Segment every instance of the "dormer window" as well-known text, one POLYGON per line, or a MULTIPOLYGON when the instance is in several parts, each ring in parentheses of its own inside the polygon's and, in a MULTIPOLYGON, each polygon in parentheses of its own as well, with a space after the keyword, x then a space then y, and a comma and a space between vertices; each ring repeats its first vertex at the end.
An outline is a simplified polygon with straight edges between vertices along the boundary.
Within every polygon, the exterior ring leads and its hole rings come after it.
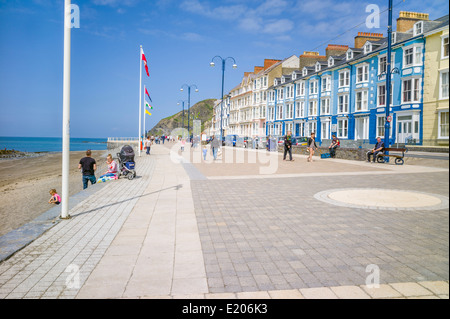
POLYGON ((419 35, 423 33, 423 21, 420 21, 414 24, 414 36, 415 36, 419 35))
POLYGON ((364 54, 370 53, 372 50, 372 44, 369 42, 367 42, 364 46, 364 54))
POLYGON ((274 79, 274 86, 278 85, 278 83, 277 79, 274 79))
POLYGON ((334 65, 334 60, 331 56, 328 60, 328 67, 330 67, 334 65))
POLYGON ((391 44, 395 44, 396 42, 396 34, 397 36, 396 32, 392 32, 391 37, 391 44))
POLYGON ((346 59, 349 60, 353 58, 353 52, 354 51, 348 50, 346 54, 346 59))
POLYGON ((292 75, 292 79, 295 80, 296 78, 296 72, 293 72, 292 75))
POLYGON ((284 75, 281 79, 281 83, 285 83, 285 78, 284 75))
POLYGON ((304 76, 308 75, 307 74, 307 71, 306 66, 304 69, 303 67, 302 74, 304 76))
POLYGON ((317 72, 321 70, 321 66, 319 62, 317 62, 315 66, 315 71, 317 72))

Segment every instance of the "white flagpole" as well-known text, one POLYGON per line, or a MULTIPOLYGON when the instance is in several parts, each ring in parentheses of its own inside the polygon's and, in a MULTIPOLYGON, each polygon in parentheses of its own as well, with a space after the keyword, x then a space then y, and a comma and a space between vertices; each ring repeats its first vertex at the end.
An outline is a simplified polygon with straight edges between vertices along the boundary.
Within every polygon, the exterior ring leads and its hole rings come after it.
MULTIPOLYGON (((143 113, 144 119, 144 138, 146 141, 146 136, 147 138, 146 133, 146 107, 144 102, 144 115, 143 113)), ((146 87, 144 84, 144 95, 143 97, 145 102, 145 93, 146 87)))
POLYGON ((70 148, 70 72, 71 50, 71 0, 65 0, 64 17, 64 42, 63 75, 63 121, 62 144, 62 193, 61 212, 60 219, 66 219, 70 218, 69 213, 69 208, 68 204, 69 200, 69 170, 70 148))
POLYGON ((141 125, 142 121, 141 117, 142 111, 142 45, 140 45, 140 76, 139 95, 139 133, 138 156, 141 156, 141 149, 140 151, 141 143, 141 125))

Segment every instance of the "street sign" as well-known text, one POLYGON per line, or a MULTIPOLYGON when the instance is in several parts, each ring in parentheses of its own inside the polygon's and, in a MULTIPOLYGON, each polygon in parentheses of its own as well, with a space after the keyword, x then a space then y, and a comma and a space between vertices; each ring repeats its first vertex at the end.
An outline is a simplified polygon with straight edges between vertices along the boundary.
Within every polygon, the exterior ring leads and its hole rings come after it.
POLYGON ((386 118, 387 122, 391 122, 392 120, 392 116, 389 116, 386 118))

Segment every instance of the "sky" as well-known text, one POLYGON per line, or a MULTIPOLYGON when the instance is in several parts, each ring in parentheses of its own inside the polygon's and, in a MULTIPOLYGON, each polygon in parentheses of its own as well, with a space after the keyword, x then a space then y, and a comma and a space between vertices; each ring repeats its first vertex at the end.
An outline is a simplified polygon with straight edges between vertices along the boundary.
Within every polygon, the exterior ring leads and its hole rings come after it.
MULTIPOLYGON (((220 98, 222 81, 221 60, 216 58, 214 69, 209 65, 214 56, 234 58, 238 67, 233 70, 231 58, 226 60, 224 83, 225 93, 240 83, 244 72, 253 71, 255 66, 262 66, 265 58, 282 60, 293 55, 299 56, 304 51, 317 51, 324 55, 327 44, 340 44, 352 46, 358 31, 387 34, 387 1, 325 0, 90 0, 71 0, 79 9, 79 28, 71 28, 71 76, 70 137, 98 138, 115 137, 136 137, 139 133, 139 98, 139 77, 140 65, 139 46, 142 45, 148 63, 150 76, 142 69, 142 85, 146 85, 152 100, 152 116, 145 115, 145 129, 151 129, 161 119, 183 110, 180 101, 184 101, 187 109, 188 90, 180 91, 181 86, 195 85, 199 91, 191 90, 191 106, 204 99, 220 98), (366 20, 374 12, 367 9, 369 5, 377 5, 381 12, 379 26, 367 27, 366 20)), ((62 137, 63 92, 63 42, 64 0, 0 0, 0 136, 62 137)), ((433 20, 449 13, 449 1, 435 0, 394 0, 393 19, 394 23, 400 11, 428 12, 433 20)))

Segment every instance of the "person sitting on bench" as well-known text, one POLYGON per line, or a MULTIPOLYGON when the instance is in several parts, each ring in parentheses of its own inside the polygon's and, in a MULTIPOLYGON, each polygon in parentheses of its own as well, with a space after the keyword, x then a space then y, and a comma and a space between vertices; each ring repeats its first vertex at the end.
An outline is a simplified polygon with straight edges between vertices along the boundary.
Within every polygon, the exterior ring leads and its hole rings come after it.
POLYGON ((340 142, 338 138, 337 138, 335 134, 333 134, 332 137, 332 141, 329 147, 330 153, 330 157, 333 158, 335 157, 336 151, 337 148, 340 147, 340 142))
POLYGON ((383 152, 385 147, 384 144, 384 142, 382 142, 381 137, 377 137, 377 142, 374 148, 371 150, 367 152, 367 159, 369 163, 371 155, 373 155, 373 162, 375 163, 378 153, 383 152))

